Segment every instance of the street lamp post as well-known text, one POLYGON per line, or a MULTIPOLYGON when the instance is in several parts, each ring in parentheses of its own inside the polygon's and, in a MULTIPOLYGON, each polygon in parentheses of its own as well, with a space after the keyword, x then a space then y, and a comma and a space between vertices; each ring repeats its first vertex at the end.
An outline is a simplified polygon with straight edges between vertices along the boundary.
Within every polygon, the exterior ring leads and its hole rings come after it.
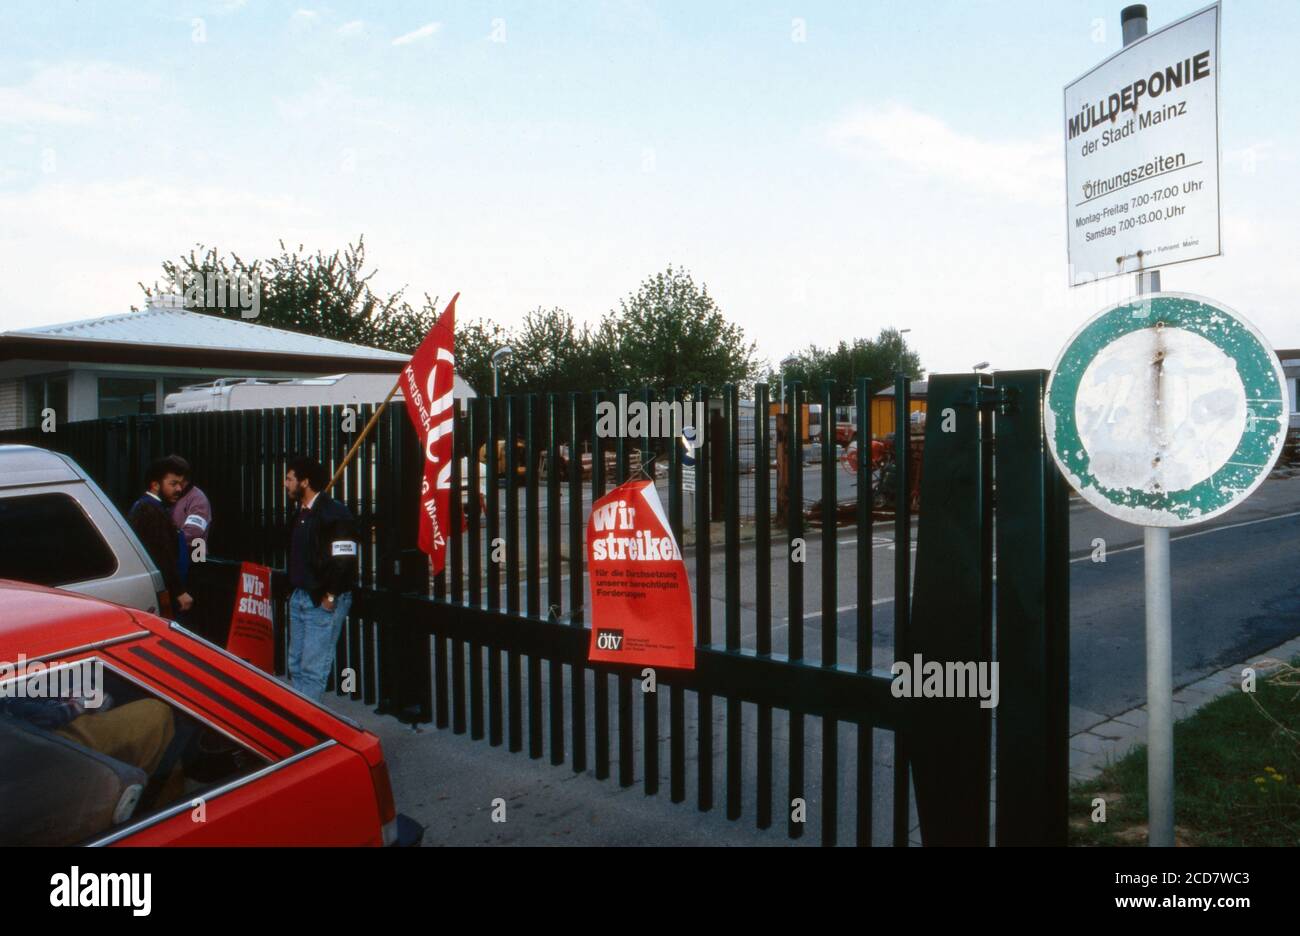
POLYGON ((794 355, 789 355, 780 362, 780 382, 781 412, 783 416, 786 412, 785 395, 785 369, 790 366, 798 362, 798 357, 794 355))
POLYGON ((494 351, 491 357, 491 361, 493 372, 493 396, 499 396, 499 369, 501 364, 513 354, 513 349, 509 346, 503 346, 494 351))
POLYGON ((902 357, 904 357, 904 351, 908 344, 901 338, 912 329, 898 329, 898 363, 894 369, 894 374, 902 371, 902 357))

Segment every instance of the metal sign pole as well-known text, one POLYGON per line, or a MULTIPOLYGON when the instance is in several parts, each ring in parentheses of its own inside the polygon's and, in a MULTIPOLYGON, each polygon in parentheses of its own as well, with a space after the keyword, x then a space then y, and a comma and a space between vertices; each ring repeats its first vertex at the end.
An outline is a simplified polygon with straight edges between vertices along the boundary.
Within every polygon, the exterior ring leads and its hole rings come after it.
MULTIPOLYGON (((1144 542, 1146 678, 1148 715, 1148 846, 1153 847, 1174 846, 1172 651, 1170 536, 1168 527, 1144 527, 1144 542)), ((1147 34, 1147 8, 1143 5, 1132 5, 1121 10, 1122 43, 1126 46, 1147 34)), ((1160 271, 1142 271, 1139 253, 1139 270, 1136 276, 1137 294, 1160 292, 1160 271)))
POLYGON ((1148 757, 1149 847, 1173 846, 1174 841, 1172 656, 1171 622, 1170 543, 1169 528, 1145 527, 1145 605, 1148 720, 1148 757))

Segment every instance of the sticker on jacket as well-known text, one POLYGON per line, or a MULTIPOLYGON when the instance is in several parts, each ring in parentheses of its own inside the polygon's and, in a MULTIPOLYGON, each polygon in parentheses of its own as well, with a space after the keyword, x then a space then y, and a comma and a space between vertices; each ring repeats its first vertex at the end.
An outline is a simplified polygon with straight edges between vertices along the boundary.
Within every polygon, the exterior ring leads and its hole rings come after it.
POLYGON ((357 543, 354 541, 334 541, 332 544, 332 556, 355 556, 357 553, 357 543))
POLYGON ((186 517, 182 526, 196 526, 202 531, 206 530, 207 522, 204 518, 196 514, 191 514, 186 517))

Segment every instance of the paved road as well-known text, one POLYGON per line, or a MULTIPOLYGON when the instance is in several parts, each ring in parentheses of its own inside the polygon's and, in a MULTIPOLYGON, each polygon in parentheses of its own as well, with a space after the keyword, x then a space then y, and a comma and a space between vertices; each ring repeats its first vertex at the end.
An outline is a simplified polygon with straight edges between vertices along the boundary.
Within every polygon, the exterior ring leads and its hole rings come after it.
MULTIPOLYGON (((1180 687, 1300 635, 1300 480, 1267 482, 1250 505, 1225 516, 1218 525, 1173 533, 1171 546, 1174 685, 1180 687)), ((1103 565, 1085 555, 1071 564, 1071 702, 1077 707, 1110 716, 1145 702, 1143 549, 1140 543, 1112 546, 1103 565)))

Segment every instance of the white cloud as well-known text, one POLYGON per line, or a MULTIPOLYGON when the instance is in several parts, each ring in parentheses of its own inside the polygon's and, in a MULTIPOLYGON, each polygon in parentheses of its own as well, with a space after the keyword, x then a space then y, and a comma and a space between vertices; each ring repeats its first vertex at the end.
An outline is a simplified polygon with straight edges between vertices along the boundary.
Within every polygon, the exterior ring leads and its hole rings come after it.
POLYGON ((412 43, 434 35, 441 27, 441 23, 437 22, 431 22, 417 29, 398 37, 391 42, 393 46, 407 45, 412 43))
POLYGON ((24 274, 6 279, 6 302, 0 308, 0 331, 123 311, 142 300, 137 282, 153 283, 161 274, 161 261, 181 255, 197 242, 256 257, 274 252, 276 233, 291 239, 303 230, 322 231, 326 243, 343 243, 318 210, 291 197, 207 185, 187 186, 136 178, 110 183, 82 184, 48 184, 26 191, 7 194, 0 189, 0 255, 24 274))
POLYGON ((0 88, 0 123, 42 123, 75 124, 87 123, 92 119, 92 115, 83 109, 53 101, 43 100, 25 93, 17 88, 0 88))
POLYGON ((27 81, 18 85, 0 87, 0 123, 81 125, 95 122, 109 111, 118 112, 125 97, 154 94, 162 85, 157 75, 129 67, 100 62, 71 62, 38 68, 27 81))
POLYGON ((293 22, 300 25, 313 24, 317 21, 319 15, 317 11, 301 8, 295 11, 292 17, 293 22))
POLYGON ((338 35, 345 36, 358 35, 364 31, 364 21, 360 20, 353 20, 341 25, 336 31, 338 35))
POLYGON ((841 151, 873 162, 884 161, 911 171, 915 175, 939 179, 973 194, 1001 196, 1046 205, 1058 204, 1063 190, 1063 165, 1059 140, 1051 136, 1036 139, 988 140, 959 132, 938 118, 900 104, 882 108, 859 111, 840 119, 829 131, 830 142, 841 151))
POLYGON ((418 120, 418 115, 403 101, 356 93, 348 86, 332 79, 318 78, 310 88, 297 93, 274 98, 275 107, 282 120, 298 123, 305 133, 317 135, 323 132, 329 134, 321 141, 354 147, 354 142, 347 142, 349 133, 378 130, 392 134, 403 133, 418 120))
POLYGON ((1294 157, 1286 151, 1279 157, 1279 148, 1274 140, 1255 141, 1245 147, 1223 150, 1222 155, 1222 169, 1235 171, 1245 175, 1254 175, 1264 163, 1275 160, 1293 161, 1294 157))

